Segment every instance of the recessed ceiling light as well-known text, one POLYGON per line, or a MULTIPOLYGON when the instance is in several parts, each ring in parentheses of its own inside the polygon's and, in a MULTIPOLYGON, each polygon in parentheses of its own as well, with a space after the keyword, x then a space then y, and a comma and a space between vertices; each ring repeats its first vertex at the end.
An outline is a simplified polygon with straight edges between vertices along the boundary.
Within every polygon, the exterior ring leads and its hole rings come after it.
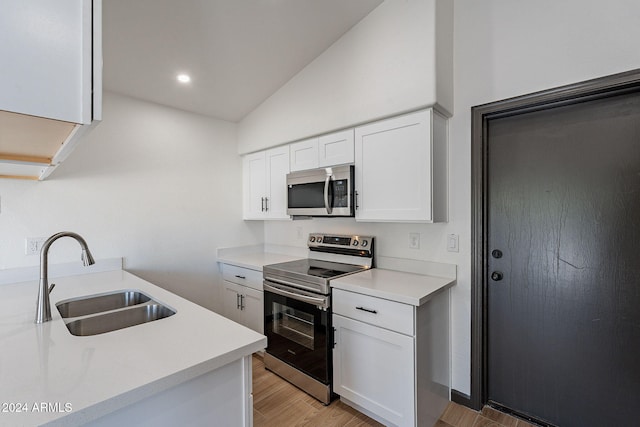
POLYGON ((191 80, 190 76, 186 74, 178 74, 177 77, 176 77, 179 82, 184 83, 189 83, 191 80))

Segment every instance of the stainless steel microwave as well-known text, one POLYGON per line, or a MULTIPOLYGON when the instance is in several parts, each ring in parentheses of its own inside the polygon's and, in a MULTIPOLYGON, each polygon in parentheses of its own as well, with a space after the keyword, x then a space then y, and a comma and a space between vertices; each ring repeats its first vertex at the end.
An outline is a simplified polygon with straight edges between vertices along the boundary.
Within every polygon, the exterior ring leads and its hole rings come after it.
POLYGON ((287 215, 300 216, 343 217, 353 217, 355 212, 354 205, 354 165, 340 166, 293 172, 287 175, 288 199, 287 215))

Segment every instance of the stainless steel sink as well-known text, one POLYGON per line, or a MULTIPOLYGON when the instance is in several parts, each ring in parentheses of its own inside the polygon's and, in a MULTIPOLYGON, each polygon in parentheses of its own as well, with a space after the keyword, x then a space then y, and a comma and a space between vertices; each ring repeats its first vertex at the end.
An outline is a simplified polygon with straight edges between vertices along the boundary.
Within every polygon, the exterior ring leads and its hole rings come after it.
POLYGON ((145 303, 152 299, 145 294, 135 290, 123 290, 101 295, 76 298, 60 302, 56 305, 60 314, 64 318, 83 316, 122 308, 145 303))
POLYGON ((87 336, 100 334, 158 320, 174 315, 175 311, 163 305, 157 304, 147 304, 103 314, 86 317, 67 323, 67 327, 72 335, 81 336, 87 336))
POLYGON ((86 296, 63 301, 56 304, 58 310, 63 318, 70 333, 77 336, 87 336, 100 334, 154 321, 174 315, 176 311, 162 304, 139 290, 121 290, 104 294, 86 296))

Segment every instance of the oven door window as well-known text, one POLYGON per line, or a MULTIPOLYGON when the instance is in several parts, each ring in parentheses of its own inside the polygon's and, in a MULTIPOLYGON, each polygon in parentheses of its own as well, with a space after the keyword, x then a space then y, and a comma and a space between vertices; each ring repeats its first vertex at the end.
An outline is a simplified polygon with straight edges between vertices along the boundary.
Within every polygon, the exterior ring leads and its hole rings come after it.
POLYGON ((312 351, 315 349, 314 336, 314 316, 304 311, 296 310, 296 309, 274 301, 273 306, 274 319, 273 324, 273 332, 312 351))
POLYGON ((312 377, 328 385, 331 359, 328 344, 328 320, 330 316, 327 311, 322 310, 311 304, 265 291, 265 333, 268 339, 267 352, 312 377))

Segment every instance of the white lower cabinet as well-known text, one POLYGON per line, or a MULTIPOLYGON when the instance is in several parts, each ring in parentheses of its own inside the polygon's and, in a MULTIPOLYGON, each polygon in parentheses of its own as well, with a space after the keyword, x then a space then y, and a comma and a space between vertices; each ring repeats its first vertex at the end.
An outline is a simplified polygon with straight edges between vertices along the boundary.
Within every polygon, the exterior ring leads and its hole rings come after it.
POLYGON ((333 303, 333 324, 335 336, 333 354, 333 370, 334 391, 343 401, 386 425, 393 426, 433 426, 449 401, 449 386, 448 291, 419 307, 339 289, 334 289, 332 293, 333 303))
POLYGON ((334 314, 333 325, 336 330, 336 346, 334 350, 334 391, 342 397, 351 401, 396 425, 413 425, 415 384, 413 366, 414 338, 334 314))
POLYGON ((222 265, 224 282, 222 299, 223 305, 223 315, 228 318, 238 323, 248 327, 262 334, 263 332, 263 323, 264 309, 263 304, 264 298, 262 288, 262 274, 260 271, 248 269, 227 264, 222 265))

